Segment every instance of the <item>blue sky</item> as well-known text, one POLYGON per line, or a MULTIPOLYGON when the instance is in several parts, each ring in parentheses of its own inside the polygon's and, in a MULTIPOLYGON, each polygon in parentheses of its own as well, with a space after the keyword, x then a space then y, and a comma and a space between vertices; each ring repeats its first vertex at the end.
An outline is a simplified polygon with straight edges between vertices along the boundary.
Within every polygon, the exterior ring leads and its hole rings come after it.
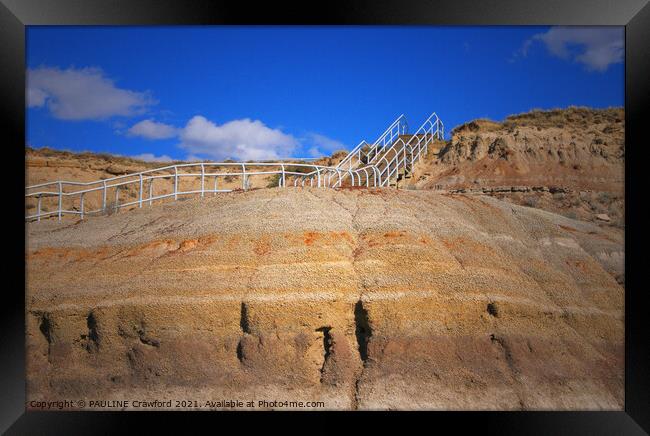
POLYGON ((362 139, 373 141, 401 112, 405 114, 413 131, 434 110, 442 118, 448 132, 456 125, 480 117, 496 119, 535 108, 552 108, 573 105, 600 107, 624 105, 624 28, 500 27, 236 27, 75 27, 29 26, 27 30, 27 145, 80 151, 88 150, 164 161, 170 159, 240 160, 315 156, 354 146, 362 139))

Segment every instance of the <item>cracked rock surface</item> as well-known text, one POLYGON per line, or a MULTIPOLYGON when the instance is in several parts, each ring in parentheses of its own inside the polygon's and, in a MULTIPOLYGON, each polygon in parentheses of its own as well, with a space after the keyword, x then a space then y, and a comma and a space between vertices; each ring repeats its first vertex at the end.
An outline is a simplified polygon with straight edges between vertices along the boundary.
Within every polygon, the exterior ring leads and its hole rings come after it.
POLYGON ((614 278, 623 271, 623 232, 483 196, 439 193, 429 191, 298 189, 257 190, 157 205, 74 223, 50 221, 27 224, 27 358, 28 400, 136 398, 216 400, 323 401, 326 409, 615 409, 623 409, 624 291, 614 278))

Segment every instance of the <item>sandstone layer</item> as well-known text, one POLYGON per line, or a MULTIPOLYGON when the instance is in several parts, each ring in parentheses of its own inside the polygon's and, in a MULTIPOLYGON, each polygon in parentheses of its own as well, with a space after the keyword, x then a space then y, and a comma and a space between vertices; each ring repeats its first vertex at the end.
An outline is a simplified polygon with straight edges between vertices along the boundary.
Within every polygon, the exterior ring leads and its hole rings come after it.
POLYGON ((297 189, 289 188, 235 192, 211 198, 187 200, 70 223, 51 221, 27 224, 27 358, 28 400, 156 398, 197 400, 200 408, 210 408, 206 400, 322 401, 321 409, 623 409, 624 291, 614 278, 623 269, 623 232, 512 204, 486 196, 445 195, 429 191, 297 189))
POLYGON ((410 188, 479 191, 517 204, 539 208, 576 219, 598 222, 597 215, 607 215, 609 224, 624 228, 624 198, 625 116, 623 108, 597 109, 571 107, 566 109, 542 111, 538 110, 507 117, 503 122, 481 119, 472 121, 452 129, 450 141, 439 152, 431 153, 417 168, 408 184, 410 188))

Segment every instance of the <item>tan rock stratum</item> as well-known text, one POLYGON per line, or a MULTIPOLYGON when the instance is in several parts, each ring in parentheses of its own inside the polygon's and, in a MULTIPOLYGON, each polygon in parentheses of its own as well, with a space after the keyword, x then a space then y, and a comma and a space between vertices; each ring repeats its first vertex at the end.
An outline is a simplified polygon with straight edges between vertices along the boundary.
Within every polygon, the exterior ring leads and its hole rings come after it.
POLYGON ((614 278, 624 269, 623 232, 619 229, 589 223, 479 195, 445 194, 429 191, 286 188, 237 192, 158 205, 80 221, 27 223, 27 358, 28 400, 80 399, 91 400, 129 399, 192 400, 201 408, 219 407, 205 401, 239 400, 256 401, 322 401, 325 409, 622 409, 624 405, 624 291, 614 278))
POLYGON ((537 110, 508 117, 501 122, 482 119, 472 121, 451 130, 451 139, 434 156, 429 156, 416 166, 413 177, 407 182, 410 188, 458 190, 469 193, 477 191, 518 204, 541 209, 584 221, 598 221, 597 214, 607 214, 612 225, 624 229, 625 131, 625 114, 623 108, 599 109, 571 107, 564 109, 541 111, 537 110))

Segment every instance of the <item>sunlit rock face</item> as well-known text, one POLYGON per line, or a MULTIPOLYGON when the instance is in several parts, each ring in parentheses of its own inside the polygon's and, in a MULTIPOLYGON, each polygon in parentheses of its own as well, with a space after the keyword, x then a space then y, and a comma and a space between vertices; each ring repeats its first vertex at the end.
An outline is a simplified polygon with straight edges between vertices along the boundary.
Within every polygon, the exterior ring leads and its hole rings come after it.
POLYGON ((29 399, 118 399, 147 396, 163 399, 197 399, 200 408, 220 407, 207 400, 271 401, 322 401, 320 409, 623 409, 623 290, 614 277, 622 272, 623 232, 483 196, 445 195, 429 191, 298 189, 257 190, 159 205, 73 223, 52 220, 27 224, 27 371, 29 399))

